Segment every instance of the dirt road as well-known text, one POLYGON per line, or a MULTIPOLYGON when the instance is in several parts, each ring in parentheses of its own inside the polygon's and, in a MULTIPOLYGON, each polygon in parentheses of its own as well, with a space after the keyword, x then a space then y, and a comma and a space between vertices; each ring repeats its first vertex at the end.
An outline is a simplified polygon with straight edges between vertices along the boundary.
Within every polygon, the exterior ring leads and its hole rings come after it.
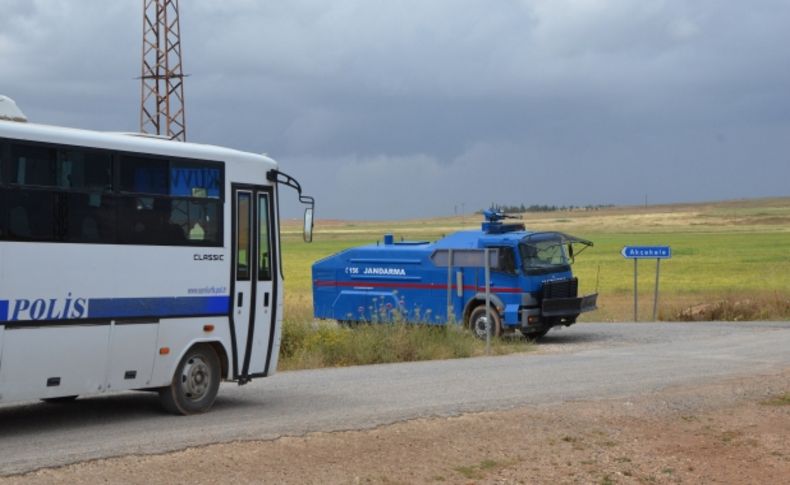
POLYGON ((9 479, 13 481, 94 480, 103 477, 112 481, 153 482, 271 481, 352 483, 358 480, 380 482, 554 481, 585 482, 689 480, 702 477, 724 480, 736 470, 765 484, 788 471, 788 406, 762 404, 790 390, 786 369, 790 369, 790 324, 753 324, 582 325, 552 338, 535 354, 466 360, 285 373, 257 388, 224 390, 218 408, 207 416, 179 418, 158 415, 152 396, 131 394, 84 401, 61 407, 35 405, 0 408, 0 469, 7 474, 95 457, 154 452, 231 440, 265 440, 207 446, 159 456, 137 456, 84 463, 9 479), (311 432, 371 428, 376 430, 310 435, 306 438, 268 439, 311 432), (459 416, 427 420, 431 416, 459 416), (390 426, 386 424, 418 418, 390 426))
POLYGON ((783 484, 790 473, 790 371, 700 386, 675 388, 634 398, 533 406, 501 412, 472 414, 449 418, 420 419, 364 431, 313 434, 303 437, 205 446, 156 456, 134 456, 89 462, 2 479, 1 483, 128 483, 132 484, 181 483, 292 483, 297 484, 390 483, 730 483, 783 484))

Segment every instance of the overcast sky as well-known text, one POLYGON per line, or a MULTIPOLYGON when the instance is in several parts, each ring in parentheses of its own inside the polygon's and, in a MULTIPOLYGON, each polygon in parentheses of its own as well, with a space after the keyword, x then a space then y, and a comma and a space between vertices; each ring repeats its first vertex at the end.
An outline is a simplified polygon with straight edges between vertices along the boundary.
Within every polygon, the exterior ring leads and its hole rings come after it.
MULTIPOLYGON (((495 202, 511 204, 631 204, 675 202, 790 195, 790 2, 783 0, 722 1, 705 0, 181 0, 181 19, 189 141, 219 144, 271 155, 316 198, 319 218, 395 218, 452 214, 462 203, 467 213, 495 202)), ((117 131, 138 129, 143 0, 0 0, 0 93, 13 97, 33 122, 117 131)), ((288 203, 286 215, 295 215, 296 205, 288 203)))

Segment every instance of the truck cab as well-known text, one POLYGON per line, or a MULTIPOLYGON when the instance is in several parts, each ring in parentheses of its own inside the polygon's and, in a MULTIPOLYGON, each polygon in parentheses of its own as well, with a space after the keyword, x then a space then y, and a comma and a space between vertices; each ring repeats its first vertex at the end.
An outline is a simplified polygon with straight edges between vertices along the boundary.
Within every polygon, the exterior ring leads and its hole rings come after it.
POLYGON ((391 235, 385 236, 383 243, 348 249, 313 264, 314 315, 318 318, 332 318, 340 321, 385 322, 396 320, 412 323, 441 324, 452 322, 465 324, 479 337, 484 338, 489 327, 494 335, 517 331, 532 339, 542 338, 553 326, 574 324, 579 314, 596 308, 597 294, 578 296, 578 279, 573 276, 571 266, 575 256, 593 243, 561 232, 535 232, 526 230, 522 224, 504 223, 505 215, 495 211, 486 211, 481 230, 456 232, 435 242, 415 241, 395 242, 391 235), (482 267, 465 263, 463 258, 448 256, 454 253, 463 255, 490 248, 497 258, 490 265, 490 323, 486 314, 485 272, 482 267))

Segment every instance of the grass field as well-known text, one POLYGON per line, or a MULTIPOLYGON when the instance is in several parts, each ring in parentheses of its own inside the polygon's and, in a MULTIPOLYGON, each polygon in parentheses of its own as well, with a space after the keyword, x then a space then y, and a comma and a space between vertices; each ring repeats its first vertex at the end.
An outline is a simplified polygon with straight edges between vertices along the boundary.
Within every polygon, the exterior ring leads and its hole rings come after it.
MULTIPOLYGON (((720 318, 725 319, 790 319, 790 197, 713 203, 613 208, 601 210, 523 214, 524 222, 529 230, 559 230, 592 240, 596 245, 578 256, 572 271, 580 278, 580 292, 599 291, 599 310, 583 316, 582 321, 623 321, 633 319, 633 261, 622 258, 620 251, 624 245, 672 245, 672 259, 661 262, 659 320, 720 318)), ((317 219, 313 244, 301 243, 300 221, 285 221, 282 229, 287 326, 312 325, 311 266, 317 260, 346 248, 375 242, 388 232, 408 240, 434 240, 455 231, 480 227, 481 215, 403 221, 350 222, 317 219)), ((645 260, 639 263, 640 320, 651 319, 655 261, 645 260)), ((470 355, 480 351, 472 345, 470 355)))

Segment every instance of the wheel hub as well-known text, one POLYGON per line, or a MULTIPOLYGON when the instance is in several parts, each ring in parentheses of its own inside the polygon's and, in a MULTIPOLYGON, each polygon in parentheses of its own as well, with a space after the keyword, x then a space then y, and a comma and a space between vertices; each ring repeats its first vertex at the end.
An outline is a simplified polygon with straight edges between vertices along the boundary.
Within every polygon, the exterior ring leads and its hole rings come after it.
POLYGON ((488 320, 487 316, 484 314, 476 319, 474 323, 474 328, 475 332, 479 337, 484 338, 486 337, 488 320))
POLYGON ((210 370, 208 365, 203 358, 199 356, 195 356, 187 362, 183 369, 180 380, 184 396, 193 401, 197 401, 203 398, 207 393, 209 389, 209 383, 211 380, 210 370))

